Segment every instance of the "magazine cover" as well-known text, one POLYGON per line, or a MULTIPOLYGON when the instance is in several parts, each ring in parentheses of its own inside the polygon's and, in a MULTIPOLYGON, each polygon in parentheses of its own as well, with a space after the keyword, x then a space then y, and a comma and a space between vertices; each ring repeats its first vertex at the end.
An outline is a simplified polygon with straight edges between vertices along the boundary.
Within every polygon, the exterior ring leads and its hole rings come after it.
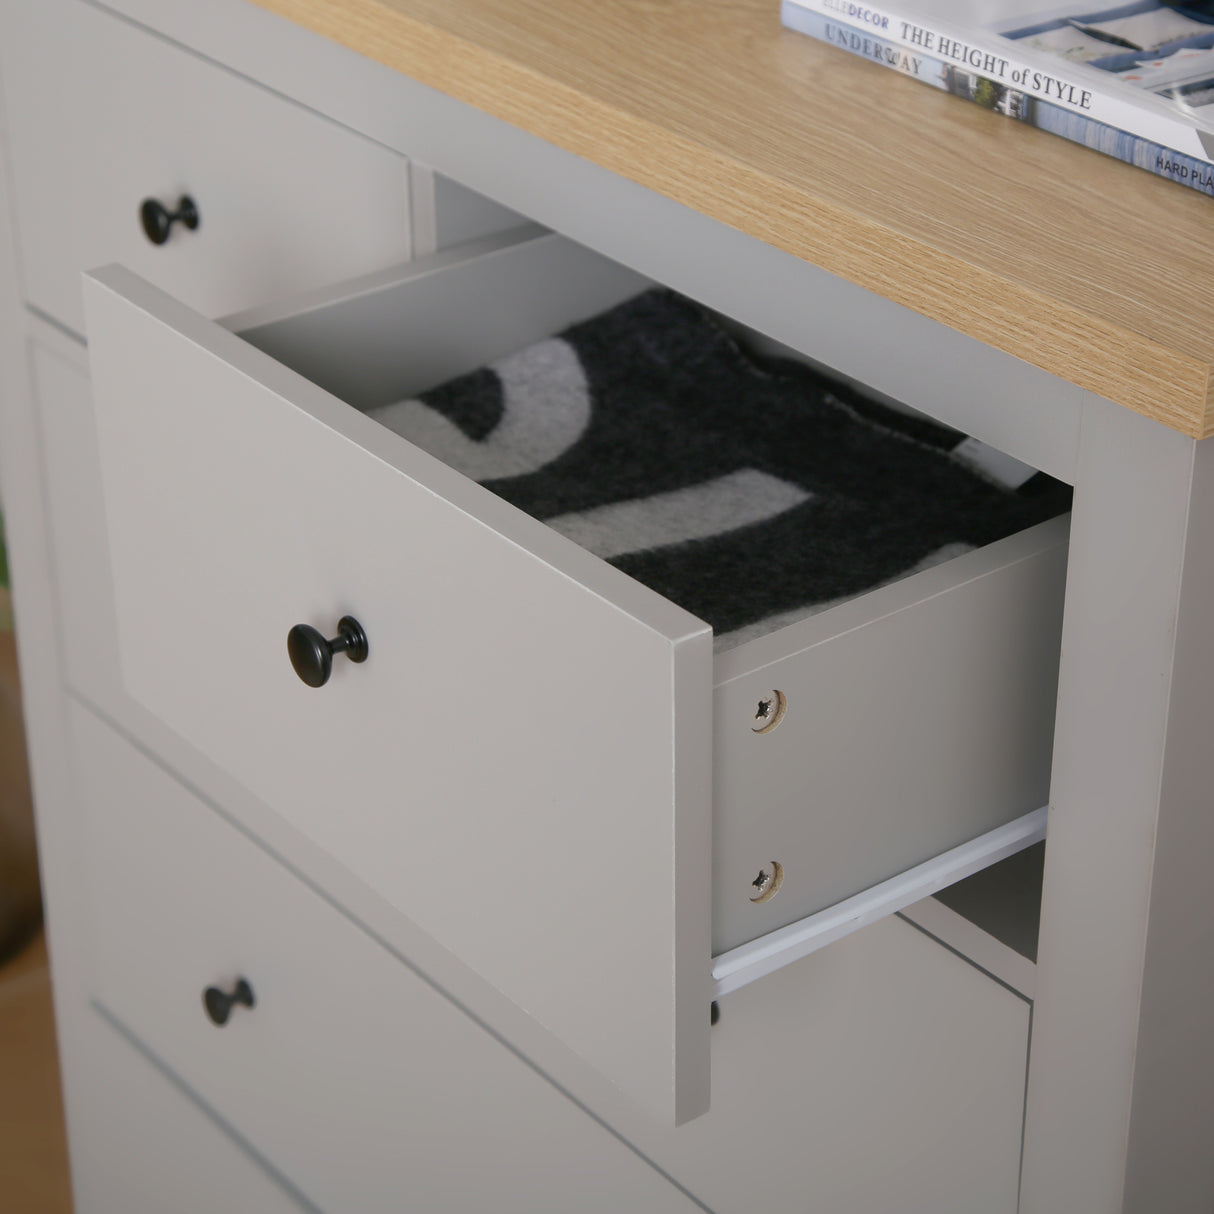
POLYGON ((1046 5, 1018 0, 879 0, 874 5, 851 0, 783 0, 784 24, 824 40, 838 42, 812 14, 940 65, 955 76, 953 82, 929 81, 1014 116, 1030 119, 1030 100, 1046 103, 1051 129, 1072 139, 1065 128, 1086 134, 1081 143, 1127 136, 1207 165, 1214 161, 1214 0, 1178 5, 1149 0, 1095 9, 1078 2, 1046 5), (1068 124, 1067 114, 1083 121, 1068 124))

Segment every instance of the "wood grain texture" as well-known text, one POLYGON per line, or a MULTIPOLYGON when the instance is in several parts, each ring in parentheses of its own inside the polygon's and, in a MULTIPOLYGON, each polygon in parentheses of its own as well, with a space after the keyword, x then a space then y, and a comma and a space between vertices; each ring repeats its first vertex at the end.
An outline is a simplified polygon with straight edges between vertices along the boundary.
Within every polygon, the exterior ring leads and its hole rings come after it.
POLYGON ((1195 437, 1214 432, 1209 372, 1214 365, 1214 289, 1201 268, 1211 255, 1212 201, 1182 187, 951 98, 781 27, 775 0, 400 0, 255 0, 258 4, 471 105, 916 311, 1195 437))

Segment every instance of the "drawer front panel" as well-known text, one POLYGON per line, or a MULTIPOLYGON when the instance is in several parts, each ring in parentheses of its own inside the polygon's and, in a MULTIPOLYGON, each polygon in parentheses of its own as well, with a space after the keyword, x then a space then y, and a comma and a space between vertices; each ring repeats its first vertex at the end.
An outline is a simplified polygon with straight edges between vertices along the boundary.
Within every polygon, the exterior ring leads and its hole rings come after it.
POLYGON ((715 1212, 764 1209, 832 1214, 1016 1214, 1030 1014, 1028 1003, 899 918, 891 917, 724 998, 712 1037, 713 1103, 707 1115, 673 1132, 644 1125, 635 1116, 612 1123, 715 1212))
POLYGON ((410 256, 407 165, 399 155, 93 6, 66 0, 6 6, 0 48, 11 145, 16 216, 23 243, 25 285, 29 302, 79 333, 84 331, 79 275, 85 268, 120 260, 206 313, 214 316, 390 264, 410 256), (200 223, 194 232, 177 223, 164 245, 153 245, 141 229, 140 204, 149 197, 172 209, 183 194, 196 200, 200 223))
POLYGON ((685 1196, 409 969, 81 707, 71 719, 89 837, 96 982, 100 1002, 322 1210, 337 1212, 421 1210, 486 1211, 617 1211, 631 1208, 671 1214, 696 1208, 685 1196), (241 976, 251 985, 254 1007, 235 1006, 222 1028, 208 1020, 202 997, 207 986, 229 991, 241 976))
POLYGON ((463 478, 236 338, 121 271, 89 285, 89 336, 124 680, 134 696, 599 1069, 664 1118, 692 1117, 707 1105, 710 820, 711 636, 705 625, 463 478), (357 616, 370 642, 365 664, 335 658, 327 686, 305 687, 288 662, 287 631, 304 623, 332 636, 342 616, 357 616), (613 1009, 621 999, 633 1010, 624 1032, 613 1009))

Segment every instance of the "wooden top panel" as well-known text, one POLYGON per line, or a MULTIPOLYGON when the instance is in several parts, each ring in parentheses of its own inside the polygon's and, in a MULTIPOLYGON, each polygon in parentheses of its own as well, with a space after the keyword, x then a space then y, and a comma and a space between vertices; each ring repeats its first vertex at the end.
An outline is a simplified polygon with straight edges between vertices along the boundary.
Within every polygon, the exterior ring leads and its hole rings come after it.
POLYGON ((1207 274, 1214 230, 1214 200, 949 96, 781 27, 776 0, 266 0, 259 4, 437 89, 909 308, 1195 437, 1214 432, 1209 372, 1214 365, 1214 278, 1207 274))

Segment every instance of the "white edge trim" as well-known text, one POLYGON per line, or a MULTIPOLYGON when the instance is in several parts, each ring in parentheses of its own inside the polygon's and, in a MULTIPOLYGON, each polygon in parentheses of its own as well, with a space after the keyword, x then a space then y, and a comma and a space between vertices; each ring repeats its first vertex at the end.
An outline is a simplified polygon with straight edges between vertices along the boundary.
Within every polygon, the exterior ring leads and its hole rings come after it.
POLYGON ((712 999, 717 999, 779 969, 859 929, 900 910, 1045 838, 1048 808, 1042 807, 931 859, 828 908, 716 956, 712 963, 712 999))

